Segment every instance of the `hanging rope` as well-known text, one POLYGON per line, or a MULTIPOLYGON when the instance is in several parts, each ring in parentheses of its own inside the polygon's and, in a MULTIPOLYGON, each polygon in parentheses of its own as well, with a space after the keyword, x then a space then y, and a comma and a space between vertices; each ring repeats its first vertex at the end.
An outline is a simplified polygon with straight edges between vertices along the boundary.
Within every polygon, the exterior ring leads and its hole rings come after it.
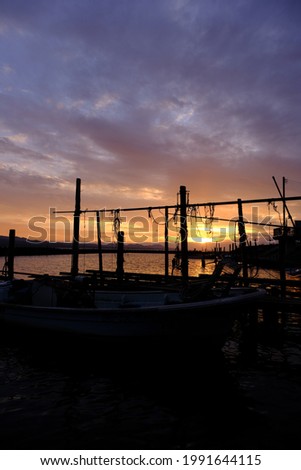
POLYGON ((195 206, 193 205, 188 208, 187 214, 192 218, 197 218, 197 216, 199 213, 199 206, 195 206))
POLYGON ((172 215, 171 220, 173 220, 174 224, 176 225, 178 221, 178 216, 179 208, 177 207, 174 212, 173 217, 172 215))
POLYGON ((165 214, 162 212, 161 208, 159 211, 163 218, 162 222, 159 222, 155 217, 152 212, 152 208, 148 208, 148 216, 151 220, 153 224, 154 223, 159 226, 165 226, 167 223, 167 227, 171 221, 174 220, 175 214, 172 214, 171 217, 169 213, 168 215, 168 218, 166 222, 165 214))
POLYGON ((148 216, 152 221, 154 223, 158 225, 165 225, 165 216, 161 210, 159 210, 160 214, 163 216, 164 220, 163 222, 158 222, 158 221, 155 217, 152 212, 152 208, 148 208, 148 216))
POLYGON ((116 240, 118 240, 118 233, 120 230, 121 223, 120 216, 120 211, 121 210, 117 209, 113 211, 112 210, 113 220, 113 230, 116 240))
POLYGON ((281 215, 275 202, 276 201, 269 201, 268 204, 268 206, 272 206, 273 210, 278 214, 280 225, 282 225, 282 222, 281 215))
POLYGON ((215 210, 215 206, 213 204, 209 204, 207 207, 205 204, 204 208, 205 216, 205 230, 210 234, 212 234, 213 219, 215 210))

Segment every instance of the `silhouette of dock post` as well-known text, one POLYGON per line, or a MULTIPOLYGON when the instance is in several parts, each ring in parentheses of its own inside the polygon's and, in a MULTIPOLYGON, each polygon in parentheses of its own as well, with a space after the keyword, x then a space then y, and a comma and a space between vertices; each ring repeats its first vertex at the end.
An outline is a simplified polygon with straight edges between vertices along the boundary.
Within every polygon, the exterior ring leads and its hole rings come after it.
POLYGON ((184 283, 188 281, 188 242, 187 219, 187 192, 185 186, 180 186, 180 228, 181 250, 181 266, 182 278, 184 283))
POLYGON ((168 235, 168 206, 166 206, 165 209, 165 244, 164 242, 165 250, 165 278, 167 279, 169 275, 169 254, 168 235))
POLYGON ((238 224, 239 234, 239 244, 240 248, 241 258, 243 269, 243 278, 245 279, 244 284, 245 285, 249 284, 248 283, 248 269, 246 257, 246 249, 247 237, 245 229, 245 225, 243 215, 242 199, 238 199, 238 212, 239 220, 238 224))
POLYGON ((78 273, 79 247, 79 239, 80 225, 80 221, 81 207, 80 209, 81 201, 81 179, 77 177, 76 182, 75 207, 74 216, 73 238, 72 249, 72 258, 71 275, 75 277, 78 273))
POLYGON ((281 298, 285 300, 286 294, 286 273, 285 266, 286 256, 287 234, 286 211, 286 201, 285 186, 286 180, 284 176, 282 180, 283 184, 282 190, 283 204, 283 222, 282 235, 279 241, 279 253, 280 269, 281 291, 281 298))
POLYGON ((122 231, 118 231, 117 238, 117 270, 116 268, 117 279, 118 283, 122 283, 123 279, 124 271, 124 232, 122 231))
POLYGON ((285 188, 286 182, 286 178, 282 176, 282 193, 274 176, 272 177, 282 201, 283 205, 283 215, 282 234, 279 240, 279 259, 280 269, 281 291, 281 296, 283 300, 286 296, 286 279, 285 262, 286 252, 287 234, 286 211, 292 223, 294 228, 296 228, 296 225, 286 204, 286 193, 285 188))
POLYGON ((97 231, 98 251, 99 271, 100 278, 102 281, 103 271, 103 267, 102 252, 101 233, 101 226, 100 211, 96 211, 97 231))
POLYGON ((14 229, 10 229, 9 234, 9 239, 8 254, 7 265, 8 273, 8 277, 11 281, 13 279, 14 275, 14 258, 15 238, 15 231, 14 229))

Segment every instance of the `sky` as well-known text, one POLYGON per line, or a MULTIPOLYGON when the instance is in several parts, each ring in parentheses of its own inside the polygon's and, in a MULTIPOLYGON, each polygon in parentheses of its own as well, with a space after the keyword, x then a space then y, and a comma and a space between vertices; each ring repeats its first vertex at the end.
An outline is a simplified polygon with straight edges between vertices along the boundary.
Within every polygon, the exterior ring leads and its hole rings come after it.
MULTIPOLYGON (((175 204, 180 185, 186 185, 193 203, 279 196, 271 177, 276 176, 280 186, 283 175, 287 178, 286 195, 301 195, 301 92, 301 2, 296 0, 53 0, 0 0, 0 180, 2 195, 0 206, 0 234, 6 234, 10 228, 15 228, 18 236, 28 236, 28 226, 33 217, 48 217, 50 208, 73 210, 76 177, 82 180, 82 207, 88 209, 151 206, 175 204)), ((290 205, 292 216, 301 218, 298 202, 290 205)))

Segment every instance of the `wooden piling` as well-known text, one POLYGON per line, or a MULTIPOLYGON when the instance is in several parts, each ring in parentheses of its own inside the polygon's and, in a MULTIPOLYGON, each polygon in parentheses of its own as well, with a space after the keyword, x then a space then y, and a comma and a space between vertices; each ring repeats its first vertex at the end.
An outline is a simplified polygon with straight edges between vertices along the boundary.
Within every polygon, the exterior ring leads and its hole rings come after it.
POLYGON ((164 242, 165 250, 165 278, 167 279, 169 275, 169 254, 168 235, 168 206, 166 206, 165 209, 165 244, 164 242))
POLYGON ((73 238, 72 249, 72 261, 71 272, 72 276, 76 276, 78 273, 79 248, 79 242, 80 222, 80 218, 81 210, 80 206, 81 198, 81 179, 77 177, 76 182, 75 207, 74 216, 73 238))
POLYGON ((15 237, 15 231, 14 229, 10 229, 9 234, 9 238, 8 257, 7 261, 8 273, 8 277, 11 281, 14 277, 14 257, 15 237))
MULTIPOLYGON (((246 258, 245 250, 247 239, 247 237, 245 229, 245 225, 243 217, 242 199, 238 199, 238 213, 239 219, 238 223, 239 235, 240 236, 239 241, 240 250, 243 269, 243 276, 246 280, 248 277, 248 270, 246 258)), ((247 286, 247 281, 243 284, 247 286)))
POLYGON ((286 294, 286 275, 285 264, 286 252, 287 236, 286 213, 285 189, 285 179, 283 176, 283 186, 282 190, 283 204, 283 224, 282 235, 279 240, 279 253, 280 269, 281 291, 281 298, 285 300, 286 294))
POLYGON ((118 231, 117 238, 117 267, 116 271, 117 277, 117 281, 122 284, 124 273, 124 267, 123 269, 124 261, 124 232, 122 231, 118 231))
POLYGON ((287 232, 286 211, 294 227, 295 227, 295 223, 286 204, 286 195, 285 188, 286 180, 284 176, 282 179, 282 194, 280 189, 274 176, 273 175, 273 180, 275 184, 279 194, 281 197, 283 205, 283 214, 282 233, 279 239, 279 264, 280 270, 281 292, 281 298, 285 300, 286 294, 286 275, 285 264, 286 252, 287 236, 287 232))
POLYGON ((186 201, 187 196, 186 187, 184 186, 180 186, 180 228, 181 250, 181 268, 182 278, 184 282, 188 282, 188 241, 187 220, 187 199, 186 201))
POLYGON ((97 228, 97 232, 98 250, 99 270, 100 279, 102 277, 103 269, 102 252, 101 233, 101 226, 100 211, 96 211, 97 228))

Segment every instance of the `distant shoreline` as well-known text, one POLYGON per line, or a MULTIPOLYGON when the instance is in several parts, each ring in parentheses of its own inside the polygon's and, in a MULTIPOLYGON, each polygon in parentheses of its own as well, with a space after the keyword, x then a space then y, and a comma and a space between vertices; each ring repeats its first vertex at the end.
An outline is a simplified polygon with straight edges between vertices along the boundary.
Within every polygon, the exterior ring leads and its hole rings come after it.
MULTIPOLYGON (((20 247, 16 246, 14 250, 14 256, 39 256, 62 255, 72 255, 72 249, 68 248, 32 247, 20 247)), ((138 249, 124 248, 124 253, 139 254, 160 254, 164 255, 165 252, 162 248, 161 250, 155 249, 138 249)), ((206 257, 209 258, 215 254, 212 252, 206 252, 190 250, 188 254, 189 257, 194 258, 201 258, 205 254, 206 257)), ((79 254, 98 254, 98 248, 79 248, 79 254)), ((103 254, 116 254, 118 249, 109 248, 103 248, 102 251, 103 254)), ((0 257, 4 257, 7 256, 8 251, 7 247, 0 247, 0 257)), ((170 254, 176 254, 176 249, 171 249, 167 252, 170 254)))
MULTIPOLYGON (((269 268, 279 268, 279 249, 277 245, 257 245, 259 246, 246 247, 245 252, 247 263, 254 266, 259 266, 269 268)), ((48 256, 72 255, 72 247, 30 246, 15 246, 14 251, 14 257, 48 256)), ((229 256, 239 261, 240 259, 240 249, 230 251, 216 251, 188 250, 188 259, 203 259, 212 260, 220 257, 229 256)), ((126 245, 124 246, 124 254, 158 254, 164 256, 165 254, 163 247, 143 249, 141 246, 132 248, 126 245)), ((292 253, 287 253, 285 261, 288 267, 300 267, 301 263, 301 246, 294 249, 292 253)), ((98 254, 98 249, 95 247, 79 247, 79 255, 98 254)), ((117 247, 102 247, 102 254, 117 254, 117 247)), ((8 257, 8 246, 0 246, 0 257, 8 257)), ((174 255, 179 252, 173 248, 168 251, 168 255, 174 255)))

